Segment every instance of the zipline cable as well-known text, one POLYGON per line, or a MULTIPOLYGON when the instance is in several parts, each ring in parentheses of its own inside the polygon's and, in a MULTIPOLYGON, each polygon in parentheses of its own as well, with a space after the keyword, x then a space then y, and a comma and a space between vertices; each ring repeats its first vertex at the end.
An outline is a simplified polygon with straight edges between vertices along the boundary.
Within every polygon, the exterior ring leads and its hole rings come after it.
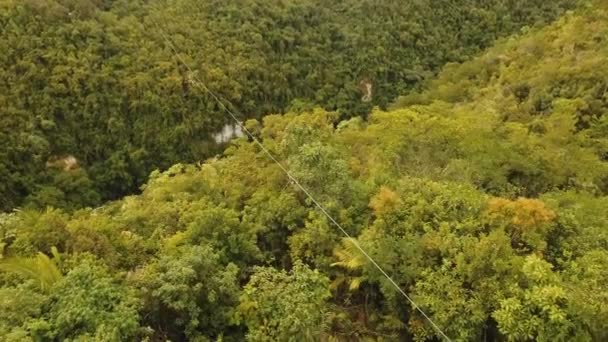
POLYGON ((359 244, 327 211, 296 178, 292 176, 285 166, 274 157, 274 156, 245 126, 230 109, 226 106, 220 98, 201 81, 197 79, 195 73, 180 55, 172 41, 168 37, 160 25, 149 16, 151 22, 155 25, 162 37, 169 46, 177 60, 190 72, 192 78, 192 82, 210 95, 252 141, 275 163, 276 163, 285 174, 314 204, 355 246, 375 267, 395 288, 398 292, 402 294, 410 303, 432 326, 446 341, 451 342, 451 340, 442 330, 422 309, 384 270, 359 244))

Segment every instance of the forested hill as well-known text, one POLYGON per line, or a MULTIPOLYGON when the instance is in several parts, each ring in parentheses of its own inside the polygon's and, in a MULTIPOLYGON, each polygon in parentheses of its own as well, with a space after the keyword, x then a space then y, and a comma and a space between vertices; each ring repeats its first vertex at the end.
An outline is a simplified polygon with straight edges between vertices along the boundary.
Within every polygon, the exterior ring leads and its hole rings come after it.
POLYGON ((343 118, 365 114, 375 105, 383 107, 431 75, 447 62, 463 62, 500 37, 519 31, 522 27, 543 26, 574 5, 572 0, 515 0, 434 1, 358 0, 327 1, 323 0, 221 1, 0 0, 0 141, 0 210, 6 211, 19 206, 42 207, 49 205, 67 208, 90 206, 136 191, 153 169, 165 169, 176 162, 197 162, 219 151, 210 138, 225 121, 225 116, 210 97, 191 83, 193 78, 201 79, 248 118, 317 106, 338 111, 343 118), (194 70, 194 76, 178 63, 158 28, 164 31, 194 70))
MULTIPOLYGON (((390 111, 374 110, 366 120, 356 116, 342 122, 340 113, 318 109, 247 121, 247 126, 423 310, 453 341, 607 341, 608 335, 608 149, 607 89, 608 7, 605 1, 594 1, 544 28, 530 30, 501 42, 480 56, 462 64, 446 66, 437 78, 425 82, 420 91, 401 98, 390 111)), ((222 156, 197 165, 177 164, 165 172, 153 172, 142 193, 90 209, 66 212, 59 209, 25 210, 0 216, 0 335, 4 341, 53 340, 248 341, 440 341, 439 333, 329 221, 274 163, 255 144, 244 138, 235 140, 222 156)))

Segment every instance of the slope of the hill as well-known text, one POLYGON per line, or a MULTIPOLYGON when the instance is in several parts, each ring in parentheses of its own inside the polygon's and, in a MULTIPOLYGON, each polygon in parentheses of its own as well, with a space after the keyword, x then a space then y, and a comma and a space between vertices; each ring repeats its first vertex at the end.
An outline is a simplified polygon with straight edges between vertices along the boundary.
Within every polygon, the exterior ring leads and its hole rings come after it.
POLYGON ((136 191, 151 171, 157 168, 165 169, 176 162, 197 162, 218 151, 211 138, 226 118, 215 102, 191 81, 197 76, 248 118, 318 105, 350 117, 367 112, 374 105, 383 106, 449 61, 463 61, 499 37, 518 31, 521 27, 546 24, 574 3, 570 0, 470 1, 466 3, 447 1, 346 0, 342 1, 299 0, 198 1, 186 0, 173 1, 29 0, 0 0, 0 141, 0 211, 26 205, 36 207, 50 205, 68 208, 92 205, 136 191), (194 70, 194 76, 178 64, 161 32, 159 25, 194 70))
MULTIPOLYGON (((509 150, 515 150, 522 139, 532 142, 538 146, 532 153, 546 155, 533 164, 521 163, 512 167, 504 164, 492 166, 494 170, 504 169, 503 175, 520 188, 515 194, 533 196, 551 189, 562 189, 574 186, 605 194, 608 190, 608 173, 605 168, 598 166, 594 160, 608 161, 608 146, 605 139, 608 135, 608 27, 606 23, 605 10, 607 5, 598 0, 584 10, 584 16, 570 14, 561 18, 557 24, 545 29, 501 42, 481 56, 463 64, 453 64, 446 66, 437 79, 425 83, 427 90, 400 98, 393 107, 397 108, 431 103, 448 108, 452 112, 471 116, 477 125, 486 122, 495 127, 492 134, 509 135, 514 145, 509 150)), ((473 164, 477 166, 490 161, 491 157, 473 164)), ((489 151, 497 146, 483 146, 489 151)), ((492 190, 492 185, 484 185, 488 190, 492 190)))
MULTIPOLYGON (((602 75, 608 41, 594 33, 607 31, 608 9, 598 6, 568 15, 556 23, 505 42, 470 63, 448 67, 423 93, 402 99, 402 103, 418 103, 390 111, 374 110, 367 121, 357 118, 339 122, 339 114, 318 109, 300 114, 273 115, 246 124, 266 146, 446 333, 453 340, 607 341, 608 337, 608 215, 605 107, 589 68, 602 75), (535 95, 542 90, 552 94, 543 113, 534 112, 535 95), (528 56, 532 41, 541 44, 543 53, 528 56), (572 54, 558 53, 560 44, 578 46, 572 54), (585 102, 594 110, 588 115, 581 111, 585 102), (530 89, 512 93, 512 84, 530 89), (500 60, 487 64, 492 54, 500 54, 500 60)), ((99 208, 67 213, 51 209, 42 212, 27 210, 0 216, 0 326, 0 335, 5 341, 90 339, 101 340, 201 341, 328 340, 439 340, 431 326, 293 185, 290 179, 254 144, 241 138, 220 157, 199 165, 176 165, 165 172, 153 172, 141 195, 127 197, 99 208)))

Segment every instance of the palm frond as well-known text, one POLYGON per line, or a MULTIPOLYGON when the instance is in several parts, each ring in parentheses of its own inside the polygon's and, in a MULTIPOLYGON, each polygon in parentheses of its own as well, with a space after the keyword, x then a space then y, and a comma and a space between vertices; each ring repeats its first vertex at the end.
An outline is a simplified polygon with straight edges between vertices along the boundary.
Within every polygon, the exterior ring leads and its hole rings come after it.
POLYGON ((13 257, 5 258, 0 260, 0 270, 16 273, 25 278, 29 278, 35 280, 43 291, 48 292, 53 285, 63 277, 55 261, 50 259, 48 256, 42 253, 38 253, 35 257, 28 258, 20 257, 13 257))
MULTIPOLYGON (((361 252, 354 241, 350 237, 342 240, 342 244, 333 252, 338 261, 331 264, 334 267, 341 267, 353 273, 359 273, 367 261, 365 257, 361 252)), ((337 289, 343 284, 347 284, 350 291, 355 291, 359 289, 362 283, 366 281, 366 277, 358 275, 345 275, 347 274, 337 276, 331 285, 331 289, 337 289)))
POLYGON ((339 261, 331 264, 331 266, 337 266, 345 268, 351 270, 355 270, 359 269, 366 264, 366 260, 361 252, 360 252, 355 243, 352 239, 347 238, 343 240, 341 246, 334 251, 335 256, 339 261))

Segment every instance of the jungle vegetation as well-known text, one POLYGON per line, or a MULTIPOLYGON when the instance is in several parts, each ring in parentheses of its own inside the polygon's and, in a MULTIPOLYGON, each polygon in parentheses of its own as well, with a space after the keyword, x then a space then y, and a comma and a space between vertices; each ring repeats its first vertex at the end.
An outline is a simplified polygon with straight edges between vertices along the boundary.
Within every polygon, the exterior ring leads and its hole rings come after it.
POLYGON ((463 62, 499 38, 514 33, 524 27, 543 26, 574 5, 571 0, 473 0, 463 5, 456 1, 428 1, 364 0, 333 1, 311 0, 179 0, 175 1, 91 0, 0 0, 0 141, 0 210, 9 211, 15 207, 43 208, 49 206, 75 209, 95 205, 136 192, 154 169, 166 170, 175 163, 196 163, 222 152, 211 137, 228 121, 220 105, 192 82, 202 80, 237 111, 243 120, 319 106, 327 110, 339 112, 342 118, 366 115, 375 105, 383 108, 441 68, 447 62, 463 62), (174 57, 174 48, 193 70, 188 70, 174 57), (78 172, 61 172, 77 165, 78 172))
POLYGON ((113 1, 92 4, 89 12, 71 10, 70 20, 49 2, 3 2, 2 24, 12 29, 1 37, 11 50, 3 54, 3 81, 3 113, 6 154, 2 185, 6 194, 0 219, 0 335, 4 341, 438 341, 442 337, 355 246, 357 242, 453 341, 608 341, 608 31, 608 3, 598 0, 579 3, 573 11, 566 2, 516 1, 412 2, 419 16, 390 1, 339 1, 331 3, 292 1, 201 2, 194 11, 192 1, 152 2, 113 1), (212 146, 207 135, 226 118, 203 89, 183 80, 191 73, 181 67, 157 32, 145 25, 153 16, 164 17, 167 30, 197 75, 244 115, 245 126, 354 239, 347 239, 250 137, 237 138, 224 146, 212 146), (375 89, 371 102, 362 102, 358 86, 367 77, 375 89), (393 44, 391 39, 413 39, 415 48, 393 44), (60 51, 58 37, 73 39, 60 51), (21 39, 27 29, 38 39, 21 39), (53 76, 62 65, 67 76, 53 76), (32 25, 7 25, 22 19, 32 25), (330 31, 343 38, 330 40, 330 31))

